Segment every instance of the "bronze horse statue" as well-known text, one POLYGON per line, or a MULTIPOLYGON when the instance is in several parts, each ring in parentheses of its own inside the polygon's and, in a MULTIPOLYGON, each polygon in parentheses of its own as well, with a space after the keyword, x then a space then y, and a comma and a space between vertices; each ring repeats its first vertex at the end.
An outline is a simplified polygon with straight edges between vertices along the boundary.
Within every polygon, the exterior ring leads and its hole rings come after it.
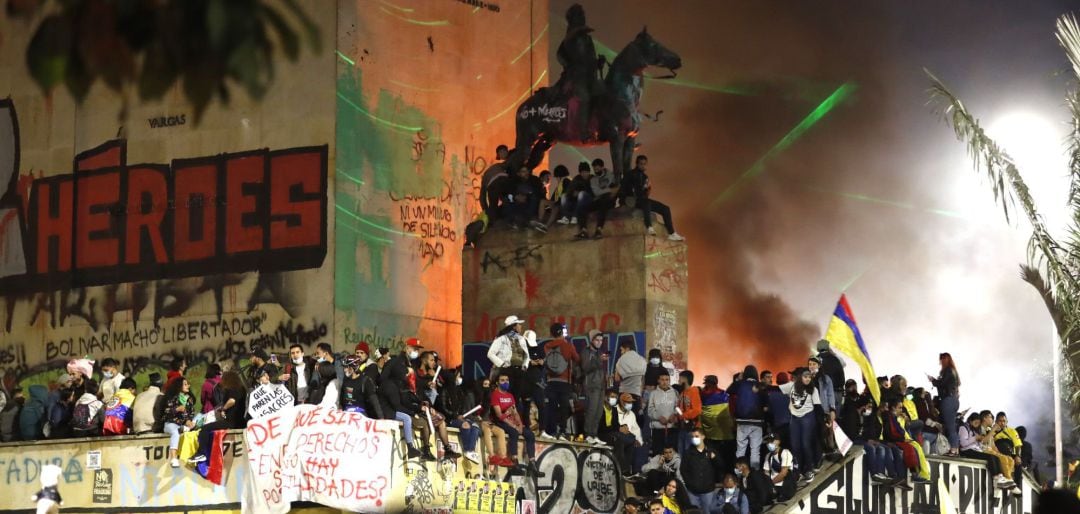
POLYGON ((644 85, 643 71, 650 66, 666 68, 673 73, 682 66, 679 55, 661 45, 648 33, 646 27, 615 57, 604 80, 604 91, 583 105, 591 105, 587 116, 579 112, 584 103, 573 94, 573 84, 541 88, 519 106, 516 117, 516 146, 509 159, 508 170, 517 170, 523 165, 532 170, 542 161, 547 151, 557 142, 578 146, 592 146, 609 143, 613 171, 620 175, 629 170, 635 146, 635 137, 640 127, 641 115, 638 108, 644 85))

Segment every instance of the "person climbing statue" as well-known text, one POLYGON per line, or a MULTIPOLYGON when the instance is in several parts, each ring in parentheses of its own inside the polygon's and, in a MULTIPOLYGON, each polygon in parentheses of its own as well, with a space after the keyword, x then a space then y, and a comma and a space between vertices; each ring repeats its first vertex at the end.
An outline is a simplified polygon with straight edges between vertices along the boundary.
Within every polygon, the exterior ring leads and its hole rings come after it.
POLYGON ((588 139, 588 127, 591 107, 595 98, 603 92, 603 84, 600 79, 598 60, 594 44, 590 34, 594 30, 586 24, 585 12, 581 4, 574 4, 565 12, 568 25, 566 34, 557 51, 558 62, 563 66, 563 71, 554 89, 561 98, 568 98, 568 108, 573 111, 574 127, 577 133, 577 138, 583 141, 588 139), (577 99, 577 108, 573 110, 571 104, 573 99, 577 99))

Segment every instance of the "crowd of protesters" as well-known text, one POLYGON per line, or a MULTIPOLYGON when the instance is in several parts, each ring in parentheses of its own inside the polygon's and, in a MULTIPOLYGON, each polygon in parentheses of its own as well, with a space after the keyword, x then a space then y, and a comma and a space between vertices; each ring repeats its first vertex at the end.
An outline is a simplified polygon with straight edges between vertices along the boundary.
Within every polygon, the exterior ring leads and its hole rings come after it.
MULTIPOLYGON (((637 155, 634 168, 623 174, 609 171, 601 158, 579 163, 577 176, 570 177, 569 169, 563 165, 556 165, 553 171, 544 170, 535 176, 527 166, 514 170, 507 169, 508 148, 502 144, 496 149, 497 161, 481 175, 480 205, 487 223, 477 222, 473 227, 482 227, 502 221, 515 230, 528 227, 545 233, 552 224, 572 225, 578 228, 577 239, 601 238, 609 212, 617 207, 624 206, 642 211, 647 234, 656 235, 652 213, 661 218, 670 240, 681 241, 685 238, 675 231, 670 208, 665 204, 651 197, 652 186, 646 171, 648 167, 648 156, 637 155), (588 229, 590 217, 595 218, 595 227, 590 237, 588 229)), ((466 228, 467 245, 475 243, 482 229, 471 230, 466 228)))
POLYGON ((85 359, 73 360, 54 382, 0 394, 0 439, 6 441, 155 433, 168 434, 170 465, 179 467, 177 451, 181 434, 198 428, 199 449, 190 462, 207 460, 215 430, 245 427, 248 390, 263 384, 281 384, 298 403, 330 406, 402 423, 408 459, 465 458, 481 466, 517 468, 535 473, 536 440, 569 441, 608 447, 637 495, 627 502, 628 511, 651 509, 649 502, 675 514, 697 509, 706 512, 759 512, 770 503, 787 501, 825 465, 840 458, 834 426, 864 450, 864 465, 877 485, 906 488, 930 478, 926 455, 951 455, 984 461, 998 488, 1013 489, 1020 469, 1031 467, 1031 450, 1023 427, 1011 427, 1005 412, 959 411, 960 377, 949 353, 940 354, 940 374, 927 380, 937 390, 910 386, 904 376, 878 377, 879 401, 855 380, 845 379, 843 363, 823 339, 806 362, 777 374, 748 365, 723 388, 717 375, 705 375, 698 386, 693 370, 674 371, 656 348, 641 356, 632 340, 620 342, 615 356, 607 353, 607 336, 593 329, 580 347, 572 343, 565 324, 552 324, 549 338, 543 341, 516 316, 509 316, 487 352, 492 371, 485 377, 466 377, 460 368, 443 368, 437 352, 425 351, 419 339, 409 339, 401 350, 372 349, 362 341, 349 354, 335 353, 329 343, 319 343, 310 357, 302 345, 294 345, 281 357, 255 347, 245 369, 223 371, 219 364, 208 364, 200 392, 191 390, 185 359, 176 357, 165 377, 153 372, 144 388, 122 374, 117 361, 108 357, 97 364, 85 359), (459 430, 460 454, 451 446, 446 427, 459 430), (481 463, 479 444, 489 457, 481 463), (433 439, 442 452, 432 452, 433 439))

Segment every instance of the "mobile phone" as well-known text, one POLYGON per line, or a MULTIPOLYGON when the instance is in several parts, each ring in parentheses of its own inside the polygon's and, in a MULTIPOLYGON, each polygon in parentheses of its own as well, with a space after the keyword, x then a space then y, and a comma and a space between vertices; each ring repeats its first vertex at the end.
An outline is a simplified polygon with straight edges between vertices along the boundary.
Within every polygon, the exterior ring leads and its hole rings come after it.
POLYGON ((270 357, 270 362, 276 365, 278 362, 278 360, 276 354, 271 354, 270 357))

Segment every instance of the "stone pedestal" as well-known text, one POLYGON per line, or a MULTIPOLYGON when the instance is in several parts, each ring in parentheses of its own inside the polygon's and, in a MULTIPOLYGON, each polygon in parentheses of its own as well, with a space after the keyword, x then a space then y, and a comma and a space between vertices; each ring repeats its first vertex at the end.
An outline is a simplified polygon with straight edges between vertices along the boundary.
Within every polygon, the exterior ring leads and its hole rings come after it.
POLYGON ((465 249, 462 258, 464 364, 476 377, 490 366, 485 356, 488 345, 502 327, 504 318, 512 314, 525 319, 529 329, 535 330, 541 340, 550 339, 549 327, 554 322, 565 322, 577 345, 584 343, 590 330, 598 329, 608 335, 608 349, 613 352, 620 340, 632 338, 644 355, 651 348, 661 348, 665 360, 678 369, 685 368, 687 349, 687 295, 689 286, 686 243, 669 241, 662 223, 655 222, 656 236, 647 235, 640 212, 623 208, 613 211, 604 230, 604 238, 597 240, 575 240, 576 226, 553 225, 546 235, 531 229, 512 230, 502 225, 493 227, 486 233, 476 248, 465 249))

